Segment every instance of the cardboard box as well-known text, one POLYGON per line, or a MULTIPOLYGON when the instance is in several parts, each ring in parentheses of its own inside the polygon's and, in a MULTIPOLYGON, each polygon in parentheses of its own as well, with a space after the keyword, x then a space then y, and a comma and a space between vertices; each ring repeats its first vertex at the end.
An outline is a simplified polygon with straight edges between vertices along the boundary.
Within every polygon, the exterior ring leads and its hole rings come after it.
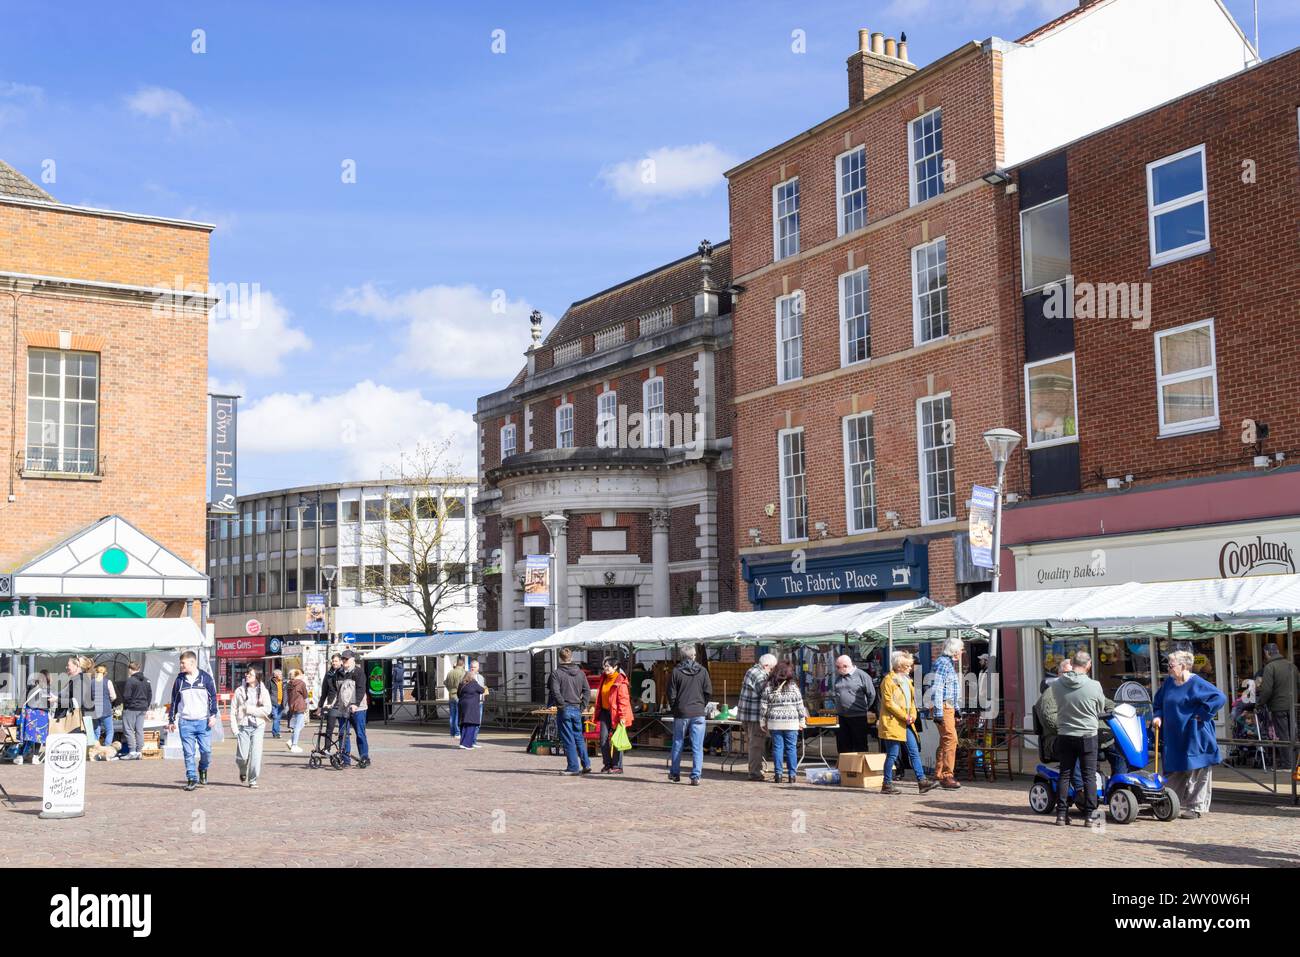
POLYGON ((879 791, 882 787, 886 755, 879 753, 868 753, 855 752, 838 755, 838 768, 840 775, 840 786, 845 787, 879 791))

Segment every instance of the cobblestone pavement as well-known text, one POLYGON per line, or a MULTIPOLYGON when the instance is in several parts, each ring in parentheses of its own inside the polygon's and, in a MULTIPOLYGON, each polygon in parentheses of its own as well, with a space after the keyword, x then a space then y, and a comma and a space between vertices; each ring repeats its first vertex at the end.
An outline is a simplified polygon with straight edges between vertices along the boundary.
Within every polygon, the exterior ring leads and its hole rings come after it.
POLYGON ((89 767, 86 816, 57 822, 38 819, 42 767, 0 767, 0 778, 17 805, 0 804, 0 865, 213 865, 233 862, 254 846, 262 866, 517 866, 623 864, 638 866, 889 865, 1268 866, 1300 866, 1300 813, 1291 808, 1219 804, 1206 819, 1161 824, 1147 817, 1127 826, 1057 828, 1027 807, 1028 779, 919 796, 909 779, 898 797, 832 787, 751 783, 741 774, 722 774, 713 758, 700 788, 667 782, 662 751, 633 751, 624 776, 562 777, 562 758, 526 755, 518 735, 487 733, 478 752, 459 750, 444 732, 372 729, 372 766, 365 770, 308 769, 304 755, 289 755, 282 742, 267 738, 263 778, 257 791, 239 786, 230 739, 217 747, 209 785, 191 794, 182 791, 183 765, 173 760, 95 763, 89 767))

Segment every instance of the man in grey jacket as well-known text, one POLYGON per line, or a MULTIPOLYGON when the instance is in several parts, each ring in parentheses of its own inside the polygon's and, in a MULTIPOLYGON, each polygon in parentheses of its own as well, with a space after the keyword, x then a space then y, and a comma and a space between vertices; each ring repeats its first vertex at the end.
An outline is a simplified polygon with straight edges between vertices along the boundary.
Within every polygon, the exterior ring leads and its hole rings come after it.
POLYGON ((592 772, 584 734, 583 712, 589 706, 591 689, 586 676, 578 665, 572 661, 572 650, 564 647, 558 654, 559 665, 551 674, 548 683, 550 704, 556 708, 556 727, 566 755, 566 768, 560 772, 568 777, 592 772))
POLYGON ((1292 710, 1296 703, 1298 683, 1300 676, 1294 663, 1283 656, 1277 643, 1268 643, 1264 648, 1266 663, 1263 667, 1257 693, 1256 711, 1266 711, 1270 714, 1279 740, 1289 743, 1287 747, 1282 750, 1282 761, 1286 767, 1294 767, 1294 761, 1289 744, 1292 739, 1293 731, 1291 724, 1292 710))
POLYGON ((1056 824, 1063 825, 1069 824, 1069 785, 1075 766, 1079 764, 1083 783, 1084 805, 1089 823, 1094 822, 1100 815, 1095 784, 1097 771, 1099 722, 1107 707, 1106 700, 1100 684, 1089 676, 1092 660, 1086 651, 1077 651, 1072 658, 1072 670, 1062 675, 1048 691, 1057 707, 1057 724, 1059 731, 1057 742, 1060 765, 1056 824))
POLYGON ((839 726, 836 733, 837 752, 841 754, 867 752, 869 747, 869 719, 876 696, 875 685, 865 670, 857 668, 849 655, 841 655, 835 662, 837 676, 833 689, 839 726))

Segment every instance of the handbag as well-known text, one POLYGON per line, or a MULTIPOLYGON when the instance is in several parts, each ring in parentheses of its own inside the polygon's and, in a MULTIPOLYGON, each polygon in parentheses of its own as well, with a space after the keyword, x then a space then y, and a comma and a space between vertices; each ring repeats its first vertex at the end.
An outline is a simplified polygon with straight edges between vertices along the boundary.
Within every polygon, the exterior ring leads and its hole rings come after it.
POLYGON ((613 747, 620 752, 624 752, 632 749, 632 744, 627 733, 626 726, 620 723, 613 732, 610 739, 613 747))

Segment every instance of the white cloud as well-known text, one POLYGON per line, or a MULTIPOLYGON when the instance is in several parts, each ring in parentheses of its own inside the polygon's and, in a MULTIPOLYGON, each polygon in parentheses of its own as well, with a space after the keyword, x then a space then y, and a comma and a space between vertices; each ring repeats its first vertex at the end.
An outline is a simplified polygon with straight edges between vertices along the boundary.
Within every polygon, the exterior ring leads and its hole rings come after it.
POLYGON ((0 81, 0 127, 18 122, 25 117, 29 108, 40 106, 44 101, 44 91, 41 87, 9 81, 0 81))
POLYGON ((213 310, 209 323, 209 364, 254 376, 272 375, 282 371, 284 357, 290 353, 310 348, 312 342, 303 331, 290 325, 292 316, 270 292, 261 290, 256 284, 226 285, 221 303, 213 310))
POLYGON ((209 376, 207 380, 207 392, 216 395, 231 395, 242 396, 247 394, 247 390, 243 381, 222 379, 214 376, 209 376))
POLYGON ((181 93, 173 89, 155 86, 148 86, 140 89, 126 98, 126 105, 133 113, 151 119, 166 118, 174 132, 199 118, 199 109, 181 93))
POLYGON ((724 183, 722 172, 738 163, 737 158, 721 150, 712 143, 658 148, 639 158, 627 160, 604 168, 599 175, 620 199, 641 202, 704 193, 724 183))
POLYGON ((240 409, 239 440, 241 454, 270 454, 293 453, 342 458, 340 481, 370 479, 394 473, 401 451, 409 452, 422 443, 438 447, 445 442, 451 443, 444 464, 450 470, 473 475, 477 470, 476 427, 469 412, 426 399, 418 389, 398 390, 366 380, 339 394, 319 396, 311 393, 276 393, 255 401, 240 409))
POLYGON ((531 340, 529 318, 533 306, 523 299, 510 300, 500 288, 489 292, 472 285, 438 285, 391 295, 369 283, 358 289, 349 289, 335 304, 337 309, 380 321, 404 323, 404 346, 400 351, 402 365, 451 381, 499 381, 502 388, 526 362, 523 355, 531 340))

